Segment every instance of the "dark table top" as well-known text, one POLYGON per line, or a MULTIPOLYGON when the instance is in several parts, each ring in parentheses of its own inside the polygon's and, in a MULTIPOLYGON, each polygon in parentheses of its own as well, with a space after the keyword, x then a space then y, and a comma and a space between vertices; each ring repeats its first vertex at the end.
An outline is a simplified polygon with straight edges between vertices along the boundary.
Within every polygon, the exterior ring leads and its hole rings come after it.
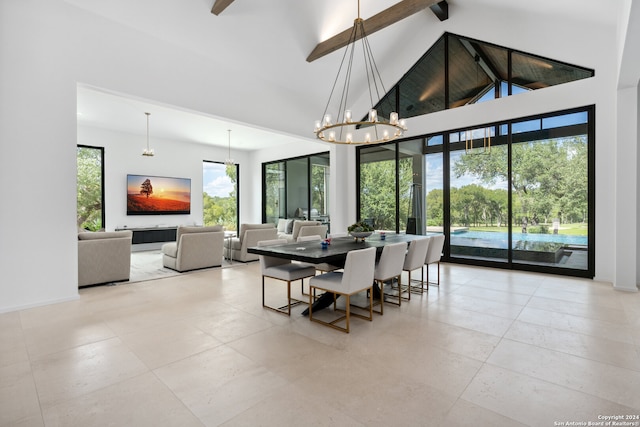
POLYGON ((426 238, 428 236, 418 235, 394 234, 386 234, 386 239, 381 241, 379 233, 374 233, 363 241, 357 241, 352 237, 347 237, 335 238, 331 240, 331 244, 324 250, 321 246, 320 241, 309 241, 283 244, 264 247, 249 247, 247 252, 255 254, 282 258, 311 263, 315 264, 320 263, 327 263, 339 266, 344 265, 347 253, 352 250, 364 249, 371 247, 377 248, 378 257, 381 254, 383 247, 387 244, 402 242, 409 244, 412 240, 426 238))

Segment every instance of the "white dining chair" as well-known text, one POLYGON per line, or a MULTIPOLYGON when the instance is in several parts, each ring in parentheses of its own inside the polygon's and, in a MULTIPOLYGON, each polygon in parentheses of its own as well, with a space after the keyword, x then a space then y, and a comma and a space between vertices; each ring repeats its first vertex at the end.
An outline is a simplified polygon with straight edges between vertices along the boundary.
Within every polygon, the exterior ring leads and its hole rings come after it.
MULTIPOLYGON (((294 263, 290 260, 271 256, 259 255, 262 278, 262 306, 280 313, 291 315, 292 300, 294 304, 305 303, 306 301, 299 300, 291 297, 291 282, 297 280, 303 281, 306 278, 315 276, 316 272, 314 267, 302 264, 294 263), (280 307, 275 307, 267 305, 265 301, 265 278, 270 278, 280 280, 287 283, 287 305, 280 307)), ((286 239, 273 239, 275 240, 258 241, 258 247, 262 247, 287 243, 286 239)))
POLYGON ((372 321, 373 317, 373 283, 376 253, 376 248, 372 247, 364 249, 350 251, 347 255, 343 272, 331 272, 313 277, 309 281, 311 293, 317 290, 334 293, 334 311, 338 311, 336 305, 336 295, 345 296, 345 306, 344 315, 332 321, 328 322, 313 317, 312 295, 309 296, 309 320, 348 333, 350 329, 350 318, 353 316, 367 320, 372 321), (350 306, 350 296, 364 291, 368 291, 369 308, 368 306, 369 315, 367 316, 357 313, 351 313, 350 306), (337 323, 345 319, 345 327, 338 326, 337 323))
MULTIPOLYGON (((412 282, 411 275, 413 271, 419 268, 422 270, 430 242, 430 238, 426 237, 411 241, 404 262, 403 271, 408 272, 408 280, 406 290, 408 295, 407 300, 411 299, 412 282)), ((399 303, 403 298, 402 296, 403 290, 399 284, 398 289, 398 299, 399 303)), ((420 284, 420 288, 422 290, 423 282, 421 279, 420 284)))
MULTIPOLYGON (((424 263, 427 273, 426 277, 426 281, 422 280, 426 285, 426 290, 430 289, 429 288, 429 265, 437 262, 437 282, 433 282, 431 283, 439 287, 440 283, 440 262, 445 241, 445 236, 446 235, 442 234, 431 236, 431 240, 424 263)), ((424 289, 424 284, 421 288, 424 289)))
MULTIPOLYGON (((375 305, 380 305, 380 309, 379 314, 383 315, 383 304, 385 300, 384 287, 384 282, 397 280, 398 286, 401 286, 401 278, 407 245, 403 242, 393 244, 385 245, 383 249, 379 260, 375 267, 374 276, 374 280, 378 285, 380 293, 379 300, 375 305)), ((393 300, 387 301, 396 304, 393 300)))
MULTIPOLYGON (((333 271, 341 269, 342 267, 337 266, 326 263, 314 263, 316 264, 308 263, 299 263, 314 267, 317 272, 324 273, 333 271)), ((309 236, 300 236, 297 238, 297 242, 317 241, 318 243, 322 241, 321 235, 311 235, 309 236)), ((308 295, 304 289, 304 283, 301 283, 301 293, 304 295, 308 295)))

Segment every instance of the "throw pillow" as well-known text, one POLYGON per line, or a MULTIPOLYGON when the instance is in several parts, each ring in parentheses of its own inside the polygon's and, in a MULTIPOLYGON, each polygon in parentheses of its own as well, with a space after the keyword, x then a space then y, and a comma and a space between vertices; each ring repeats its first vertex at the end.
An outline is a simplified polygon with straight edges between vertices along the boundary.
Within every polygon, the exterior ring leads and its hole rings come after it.
POLYGON ((293 219, 289 219, 286 226, 286 230, 285 233, 288 234, 292 234, 293 230, 293 225, 294 221, 293 219))

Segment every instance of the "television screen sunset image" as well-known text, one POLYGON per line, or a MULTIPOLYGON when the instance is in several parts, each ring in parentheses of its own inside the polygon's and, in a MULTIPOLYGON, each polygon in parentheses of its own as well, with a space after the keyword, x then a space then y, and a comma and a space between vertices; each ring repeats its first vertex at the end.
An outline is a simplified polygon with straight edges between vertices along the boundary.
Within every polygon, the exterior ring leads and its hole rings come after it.
POLYGON ((179 214, 190 214, 190 206, 191 180, 187 178, 182 178, 160 177, 140 175, 127 175, 127 215, 179 214))

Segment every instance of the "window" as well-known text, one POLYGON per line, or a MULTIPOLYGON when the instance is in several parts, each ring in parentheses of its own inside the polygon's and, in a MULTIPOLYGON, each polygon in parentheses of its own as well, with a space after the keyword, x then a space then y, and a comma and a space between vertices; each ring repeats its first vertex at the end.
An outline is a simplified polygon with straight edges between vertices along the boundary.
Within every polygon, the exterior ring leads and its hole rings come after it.
POLYGON ((408 118, 526 92, 591 77, 595 74, 592 70, 531 54, 449 33, 445 33, 382 98, 375 107, 380 117, 389 117, 390 111, 397 111, 401 117, 408 118))
POLYGON ((207 161, 203 161, 203 222, 204 226, 221 225, 227 230, 232 231, 237 231, 239 214, 238 205, 238 165, 226 165, 222 163, 207 161))
POLYGON ((461 129, 414 140, 358 148, 359 204, 359 217, 363 219, 374 218, 376 228, 419 234, 444 233, 447 238, 444 253, 448 261, 589 277, 594 275, 594 140, 594 107, 578 109, 461 129), (411 227, 413 217, 417 226, 411 227))
POLYGON ((263 222, 276 223, 282 218, 291 218, 317 220, 329 225, 329 189, 330 166, 329 153, 322 153, 313 155, 281 160, 263 164, 263 222))
POLYGON ((93 231, 101 230, 105 227, 104 194, 104 149, 101 147, 94 147, 79 145, 77 147, 77 227, 93 231))

